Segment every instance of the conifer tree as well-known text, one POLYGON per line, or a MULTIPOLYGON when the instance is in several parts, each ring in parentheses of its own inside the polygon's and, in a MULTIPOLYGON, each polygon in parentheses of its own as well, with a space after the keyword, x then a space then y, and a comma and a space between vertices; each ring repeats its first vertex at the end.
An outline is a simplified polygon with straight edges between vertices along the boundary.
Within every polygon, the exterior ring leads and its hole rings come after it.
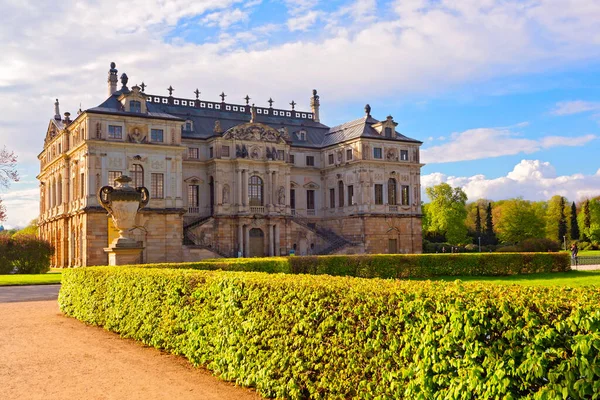
POLYGON ((562 243, 564 240, 564 238, 567 234, 568 229, 566 216, 565 211, 566 202, 564 197, 561 197, 560 204, 560 217, 558 227, 558 241, 562 243))
POLYGON ((589 199, 583 203, 583 240, 589 240, 588 234, 590 226, 591 226, 591 216, 589 204, 589 199))
POLYGON ((481 217, 480 212, 480 208, 478 204, 476 207, 476 210, 475 229, 477 239, 478 238, 481 237, 482 233, 481 217))
POLYGON ((571 227, 570 232, 571 240, 579 240, 580 238, 580 234, 577 217, 577 211, 575 203, 576 202, 572 202, 571 209, 571 227))
POLYGON ((492 216, 492 207, 491 202, 487 206, 486 214, 486 218, 485 241, 485 245, 493 245, 497 244, 496 234, 495 234, 492 216))

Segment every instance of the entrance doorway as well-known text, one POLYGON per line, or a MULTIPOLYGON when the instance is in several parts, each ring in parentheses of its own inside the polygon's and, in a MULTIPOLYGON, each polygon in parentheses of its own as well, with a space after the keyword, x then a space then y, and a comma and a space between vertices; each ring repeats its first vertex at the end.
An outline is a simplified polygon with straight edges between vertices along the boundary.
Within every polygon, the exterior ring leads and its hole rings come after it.
POLYGON ((397 249, 397 239, 389 239, 388 242, 388 251, 390 254, 394 254, 398 252, 397 249))
POLYGON ((264 257, 264 234, 262 230, 258 228, 254 228, 249 231, 249 257, 264 257))

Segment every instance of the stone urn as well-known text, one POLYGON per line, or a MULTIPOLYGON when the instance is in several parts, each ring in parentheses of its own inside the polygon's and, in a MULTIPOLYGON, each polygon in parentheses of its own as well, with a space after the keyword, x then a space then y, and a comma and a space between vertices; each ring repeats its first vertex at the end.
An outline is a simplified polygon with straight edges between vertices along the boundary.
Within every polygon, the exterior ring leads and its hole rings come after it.
POLYGON ((135 222, 138 211, 149 203, 149 193, 146 187, 134 188, 128 185, 133 180, 127 176, 121 176, 115 180, 116 186, 104 186, 98 192, 97 196, 99 204, 108 211, 111 216, 115 226, 119 232, 119 237, 112 242, 105 250, 109 255, 109 265, 119 265, 125 263, 134 263, 141 262, 140 258, 143 248, 141 243, 127 237, 130 230, 135 227, 135 222))

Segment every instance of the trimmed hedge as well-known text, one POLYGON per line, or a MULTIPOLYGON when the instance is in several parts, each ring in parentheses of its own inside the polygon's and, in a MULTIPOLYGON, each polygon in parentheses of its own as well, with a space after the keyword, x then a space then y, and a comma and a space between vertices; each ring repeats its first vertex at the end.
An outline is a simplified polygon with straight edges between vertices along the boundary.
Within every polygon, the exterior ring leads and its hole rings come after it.
POLYGON ((59 305, 65 314, 188 358, 195 365, 204 365, 223 379, 257 389, 262 396, 295 399, 403 398, 418 399, 534 398, 539 399, 599 399, 600 394, 600 291, 594 288, 542 288, 475 283, 386 280, 320 276, 112 267, 64 270, 59 305))
POLYGON ((496 276, 531 273, 552 272, 565 272, 571 269, 570 259, 568 253, 487 253, 460 254, 380 255, 283 257, 215 259, 189 263, 176 263, 148 264, 144 267, 155 268, 167 268, 236 271, 276 272, 301 274, 325 274, 337 276, 351 276, 369 278, 425 278, 437 276, 496 276))

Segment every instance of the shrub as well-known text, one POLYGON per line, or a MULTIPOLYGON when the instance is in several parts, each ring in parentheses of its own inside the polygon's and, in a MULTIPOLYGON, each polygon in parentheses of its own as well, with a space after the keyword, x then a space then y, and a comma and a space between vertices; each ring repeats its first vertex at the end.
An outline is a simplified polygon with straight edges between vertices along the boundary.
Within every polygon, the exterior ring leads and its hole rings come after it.
POLYGON ((293 399, 358 398, 504 398, 570 399, 597 398, 600 391, 600 310, 600 292, 594 288, 541 288, 478 283, 372 280, 338 277, 299 276, 275 274, 110 267, 70 269, 64 272, 59 299, 60 308, 65 314, 188 358, 195 365, 204 365, 222 378, 256 389, 262 396, 293 399))
POLYGON ((518 244, 519 251, 528 252, 556 252, 561 249, 561 245, 559 242, 546 238, 531 238, 523 241, 518 244))
POLYGON ((29 235, 20 235, 11 237, 0 236, 0 274, 7 274, 14 271, 19 274, 36 274, 49 272, 50 264, 50 258, 54 251, 53 247, 48 242, 29 235))
POLYGON ((528 273, 570 271, 570 256, 565 253, 513 253, 509 254, 489 253, 455 254, 435 254, 407 255, 403 254, 385 255, 349 255, 327 256, 282 257, 247 259, 241 258, 208 260, 190 263, 175 263, 147 264, 139 267, 236 271, 275 272, 298 274, 325 274, 337 276, 350 276, 368 278, 425 278, 437 276, 495 276, 528 273))

